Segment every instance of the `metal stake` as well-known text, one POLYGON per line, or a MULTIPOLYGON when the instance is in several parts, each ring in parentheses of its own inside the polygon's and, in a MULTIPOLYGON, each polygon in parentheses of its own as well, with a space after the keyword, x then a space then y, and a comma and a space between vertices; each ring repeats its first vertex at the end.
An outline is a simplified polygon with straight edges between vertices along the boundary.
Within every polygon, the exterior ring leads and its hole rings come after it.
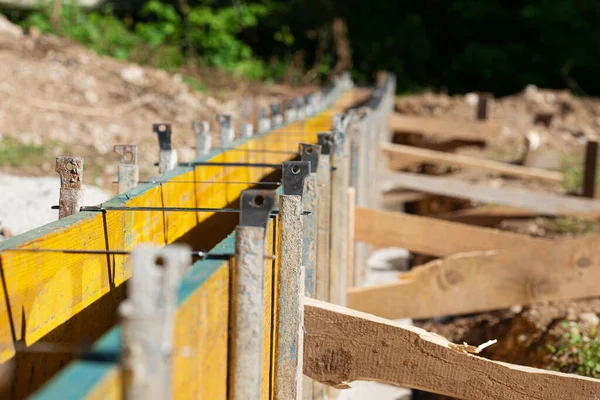
POLYGON ((132 256, 133 263, 132 276, 128 284, 129 298, 120 305, 119 312, 122 319, 122 342, 123 350, 124 396, 126 400, 160 400, 173 398, 171 387, 174 320, 177 306, 177 292, 184 274, 191 263, 190 248, 182 245, 173 245, 165 248, 140 247, 134 250, 132 256))
POLYGON ((217 121, 220 126, 220 141, 221 139, 220 147, 229 147, 235 138, 235 131, 232 125, 231 115, 227 114, 217 114, 217 121))
POLYGON ((263 328, 265 301, 265 232, 269 216, 275 204, 275 192, 247 190, 241 194, 241 207, 240 224, 236 229, 236 242, 235 247, 236 255, 232 283, 231 332, 229 378, 229 399, 234 400, 261 399, 262 379, 262 367, 263 353, 270 350, 264 346, 263 339, 264 335, 263 328))
POLYGON ((59 220, 75 213, 79 212, 83 199, 82 185, 84 160, 80 157, 61 156, 56 158, 56 171, 59 175, 61 184, 59 200, 59 220))
POLYGON ((120 162, 118 170, 118 190, 120 194, 128 191, 137 186, 139 179, 139 169, 137 163, 137 145, 114 145, 114 151, 120 155, 120 162))
POLYGON ((168 124, 153 124, 153 131, 158 135, 159 145, 159 173, 162 174, 176 167, 178 159, 176 151, 172 149, 171 136, 171 126, 168 124))
POLYGON ((204 121, 200 122, 194 121, 192 124, 192 128, 195 133, 196 137, 196 159, 198 159, 210 152, 212 145, 212 139, 210 133, 210 126, 208 121, 204 121))

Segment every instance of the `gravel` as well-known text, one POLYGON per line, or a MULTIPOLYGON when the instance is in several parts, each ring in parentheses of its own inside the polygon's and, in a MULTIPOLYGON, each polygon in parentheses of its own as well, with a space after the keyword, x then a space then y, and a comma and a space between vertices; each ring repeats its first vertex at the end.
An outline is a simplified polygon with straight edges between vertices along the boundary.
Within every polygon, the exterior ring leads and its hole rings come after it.
MULTIPOLYGON (((0 173, 0 216, 3 225, 11 229, 15 235, 28 231, 54 221, 58 218, 58 211, 50 208, 58 204, 60 184, 59 177, 19 177, 0 173)), ((113 196, 108 193, 96 187, 84 185, 84 205, 94 205, 105 201, 113 196)))

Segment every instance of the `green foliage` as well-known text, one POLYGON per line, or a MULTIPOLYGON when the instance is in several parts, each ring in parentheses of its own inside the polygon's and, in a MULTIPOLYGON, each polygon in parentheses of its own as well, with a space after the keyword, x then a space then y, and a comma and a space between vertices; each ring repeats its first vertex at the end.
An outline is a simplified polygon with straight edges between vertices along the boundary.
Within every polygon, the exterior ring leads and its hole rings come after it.
POLYGON ((11 137, 7 137, 0 141, 0 166, 21 167, 38 163, 41 158, 45 156, 47 152, 47 148, 41 145, 36 145, 31 143, 27 144, 24 144, 11 137))
MULTIPOLYGON (((40 4, 39 8, 25 16, 19 23, 25 28, 36 26, 43 32, 62 35, 85 45, 101 54, 167 69, 176 68, 187 62, 195 62, 224 69, 248 77, 257 79, 263 77, 266 70, 263 62, 255 58, 252 49, 237 36, 245 30, 257 26, 260 18, 269 14, 269 8, 262 4, 246 4, 241 7, 228 6, 217 8, 213 7, 210 0, 201 1, 198 5, 186 9, 184 13, 169 2, 157 0, 145 1, 139 12, 139 19, 135 22, 126 23, 131 18, 119 18, 112 7, 107 6, 98 11, 83 12, 80 8, 71 3, 66 3, 62 6, 58 24, 53 24, 51 2, 47 0, 40 4)), ((289 34, 282 39, 290 42, 289 34)))
POLYGON ((568 332, 563 334, 558 343, 548 343, 546 347, 552 355, 552 362, 551 369, 569 373, 574 373, 595 378, 600 378, 600 338, 596 328, 591 328, 585 333, 579 325, 573 323, 572 326, 567 321, 563 321, 561 325, 562 329, 568 329, 568 332))
POLYGON ((595 222, 581 218, 573 217, 560 217, 549 220, 544 226, 547 230, 558 233, 573 233, 578 234, 589 233, 593 232, 595 226, 595 222))

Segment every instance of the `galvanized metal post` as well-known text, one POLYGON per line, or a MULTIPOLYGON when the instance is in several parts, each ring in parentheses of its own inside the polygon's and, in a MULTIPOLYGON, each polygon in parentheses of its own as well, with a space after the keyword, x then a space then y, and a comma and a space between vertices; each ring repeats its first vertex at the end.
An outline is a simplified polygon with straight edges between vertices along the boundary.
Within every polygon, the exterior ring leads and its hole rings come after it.
POLYGON ((334 144, 331 159, 332 168, 331 189, 331 223, 330 264, 330 278, 329 301, 334 304, 346 306, 347 276, 348 214, 348 198, 347 191, 350 180, 350 167, 349 162, 350 144, 345 132, 350 115, 344 117, 335 116, 333 136, 334 144))
POLYGON ((235 138, 235 131, 232 125, 231 115, 227 114, 217 114, 217 121, 220 126, 220 147, 225 148, 229 147, 235 138))
POLYGON ((83 192, 82 185, 84 160, 80 157, 61 156, 56 158, 56 171, 59 175, 61 185, 59 199, 59 219, 60 219, 79 212, 81 206, 83 201, 83 192))
POLYGON ((245 139, 252 137, 254 133, 254 128, 253 124, 249 123, 243 123, 241 126, 241 132, 240 134, 242 138, 247 138, 245 139))
POLYGON ((128 191, 137 186, 139 179, 139 169, 137 163, 137 145, 114 145, 114 151, 120 155, 120 162, 118 170, 118 190, 120 194, 128 191))
POLYGON ((271 120, 268 118, 266 110, 264 108, 260 108, 259 112, 258 127, 258 131, 261 132, 265 132, 271 129, 271 120))
POLYGON ((163 248, 140 247, 132 251, 132 276, 128 284, 129 298, 120 305, 119 312, 122 319, 122 334, 124 386, 124 396, 126 400, 160 400, 173 398, 171 386, 172 376, 173 330, 177 304, 177 295, 181 280, 191 262, 191 250, 188 246, 174 245, 163 248))
POLYGON ((192 124, 192 128, 195 133, 196 139, 196 151, 195 155, 196 159, 199 159, 210 152, 212 145, 212 139, 210 133, 210 126, 208 121, 201 121, 203 122, 194 121, 192 124))
POLYGON ((231 326, 229 381, 229 400, 261 399, 263 353, 270 350, 264 347, 263 317, 265 306, 265 233, 268 220, 276 202, 276 192, 260 190, 247 190, 241 193, 240 208, 240 225, 236 229, 235 258, 232 281, 231 326))
POLYGON ((285 122, 287 123, 291 123, 296 121, 297 119, 297 111, 295 107, 294 102, 288 102, 286 105, 285 122))
MULTIPOLYGON (((305 277, 304 284, 306 296, 315 298, 315 281, 317 266, 317 247, 318 199, 317 166, 318 166, 321 149, 320 145, 300 143, 299 147, 299 151, 302 161, 310 163, 310 172, 304 179, 303 198, 302 196, 303 210, 310 213, 304 216, 303 223, 302 262, 304 269, 305 277)), ((313 400, 313 380, 305 376, 303 378, 303 400, 313 400)))
POLYGON ((281 108, 281 104, 274 103, 270 104, 272 122, 272 126, 274 127, 278 127, 282 125, 283 123, 283 117, 281 108))
MULTIPOLYGON (((275 390, 275 400, 300 400, 302 395, 303 343, 304 285, 304 275, 302 265, 302 200, 300 195, 282 195, 279 199, 278 227, 281 231, 278 237, 280 241, 277 246, 280 263, 277 279, 277 288, 276 345, 275 354, 276 358, 274 386, 275 390)), ((297 167, 293 180, 300 183, 297 187, 302 191, 303 181, 295 178, 301 174, 300 166, 294 165, 289 168, 291 172, 297 167)), ((304 161, 305 175, 309 171, 308 163, 304 161)), ((286 177, 284 169, 284 186, 286 177)))
POLYGON ((161 123, 153 125, 153 131, 157 134, 159 142, 159 172, 160 174, 173 169, 176 167, 178 161, 177 152, 172 149, 171 134, 171 125, 161 123))
POLYGON ((296 105, 296 114, 297 120, 302 121, 306 117, 304 105, 304 99, 302 96, 298 96, 295 100, 296 105))

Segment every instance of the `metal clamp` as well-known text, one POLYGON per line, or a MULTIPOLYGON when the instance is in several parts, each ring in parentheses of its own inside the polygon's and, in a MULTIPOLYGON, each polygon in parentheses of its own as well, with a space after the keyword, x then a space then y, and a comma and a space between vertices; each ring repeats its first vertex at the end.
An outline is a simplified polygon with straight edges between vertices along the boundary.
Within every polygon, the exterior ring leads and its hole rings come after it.
POLYGON ((183 245, 172 245, 164 248, 140 247, 132 251, 132 276, 128 284, 129 297, 119 306, 119 313, 122 319, 123 370, 125 375, 124 384, 125 400, 172 399, 171 383, 172 379, 172 363, 174 323, 177 305, 177 294, 182 279, 191 262, 191 248, 183 245))
POLYGON ((267 113, 265 109, 264 108, 260 108, 259 110, 258 129, 259 132, 265 132, 271 129, 271 122, 267 115, 267 113))
POLYGON ((56 158, 56 171, 59 175, 61 184, 59 200, 59 219, 66 217, 75 213, 79 212, 83 199, 82 185, 84 160, 80 157, 61 156, 56 158))
POLYGON ((196 139, 196 159, 198 159, 210 152, 212 145, 212 139, 210 133, 210 126, 208 121, 193 121, 192 124, 192 128, 195 133, 196 139))
POLYGON ((319 145, 303 143, 299 143, 299 151, 301 156, 301 160, 310 162, 311 173, 316 173, 318 169, 319 159, 321 152, 321 146, 319 145))
POLYGON ((281 104, 273 103, 269 105, 271 110, 272 123, 273 127, 277 127, 282 125, 283 123, 283 118, 281 110, 281 104))
POLYGON ((287 161, 283 163, 282 173, 283 181, 283 194, 290 195, 303 196, 304 180, 310 172, 311 166, 309 161, 287 161))
POLYGON ((318 143, 321 147, 321 155, 330 155, 332 154, 335 143, 335 139, 333 133, 329 132, 326 132, 322 133, 317 133, 318 143))
POLYGON ((242 192, 240 200, 240 220, 239 225, 244 226, 261 227, 266 229, 267 224, 272 211, 275 208, 277 195, 275 191, 263 190, 246 190, 242 192))
POLYGON ((137 154, 138 150, 137 145, 114 145, 114 151, 120 155, 120 162, 118 170, 118 177, 119 193, 127 192, 137 185, 139 180, 139 169, 137 163, 137 154))
POLYGON ((171 128, 170 124, 162 123, 153 124, 153 132, 157 134, 159 143, 159 173, 161 174, 174 168, 177 164, 177 155, 176 151, 172 149, 171 134, 171 128))

